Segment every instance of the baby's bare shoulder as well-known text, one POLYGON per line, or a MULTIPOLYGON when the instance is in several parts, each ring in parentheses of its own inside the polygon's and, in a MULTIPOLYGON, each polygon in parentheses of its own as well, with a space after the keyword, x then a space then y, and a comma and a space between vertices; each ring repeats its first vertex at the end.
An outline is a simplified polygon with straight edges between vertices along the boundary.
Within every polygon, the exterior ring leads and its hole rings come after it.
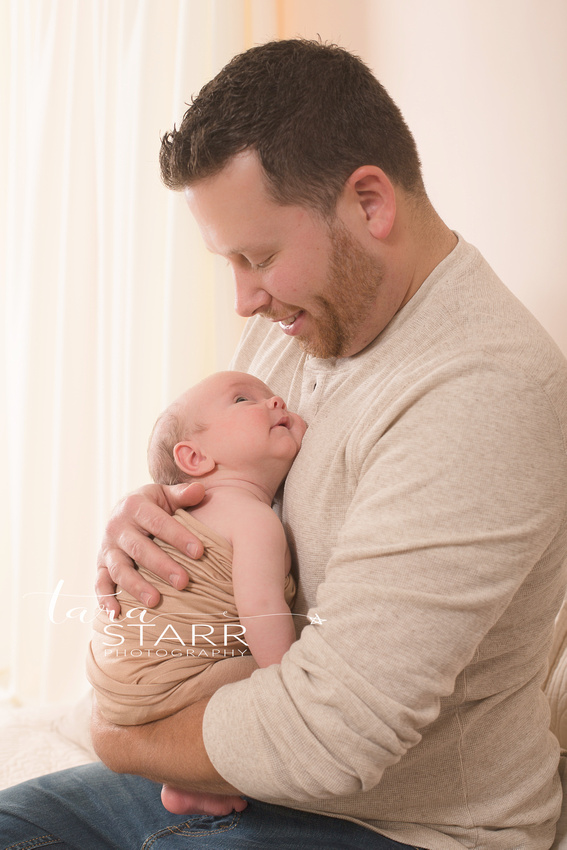
POLYGON ((280 520, 270 505, 262 501, 251 495, 247 494, 240 498, 234 499, 232 503, 226 505, 228 511, 234 524, 234 529, 235 533, 239 533, 243 525, 247 527, 251 525, 271 528, 274 529, 282 528, 280 520))
POLYGON ((254 495, 245 491, 235 492, 228 489, 216 492, 211 500, 206 504, 198 517, 234 545, 234 541, 250 533, 278 535, 283 532, 283 528, 277 515, 267 503, 261 501, 254 495))

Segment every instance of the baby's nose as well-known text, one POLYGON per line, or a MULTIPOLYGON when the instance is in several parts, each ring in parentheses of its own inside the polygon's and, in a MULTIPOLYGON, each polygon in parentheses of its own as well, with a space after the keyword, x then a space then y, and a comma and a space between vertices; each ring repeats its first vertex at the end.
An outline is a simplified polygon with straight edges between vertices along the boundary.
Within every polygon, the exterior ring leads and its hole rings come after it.
POLYGON ((286 409, 286 405, 282 398, 277 396, 273 396, 268 402, 268 403, 271 408, 278 409, 276 408, 286 409))

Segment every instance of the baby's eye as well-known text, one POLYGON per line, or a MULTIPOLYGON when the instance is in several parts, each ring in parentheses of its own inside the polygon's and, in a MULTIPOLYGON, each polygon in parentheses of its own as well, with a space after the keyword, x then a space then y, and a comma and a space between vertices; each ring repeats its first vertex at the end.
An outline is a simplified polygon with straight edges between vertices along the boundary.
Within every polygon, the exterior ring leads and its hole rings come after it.
POLYGON ((236 396, 235 403, 237 403, 249 400, 245 397, 241 396, 237 397, 236 396))

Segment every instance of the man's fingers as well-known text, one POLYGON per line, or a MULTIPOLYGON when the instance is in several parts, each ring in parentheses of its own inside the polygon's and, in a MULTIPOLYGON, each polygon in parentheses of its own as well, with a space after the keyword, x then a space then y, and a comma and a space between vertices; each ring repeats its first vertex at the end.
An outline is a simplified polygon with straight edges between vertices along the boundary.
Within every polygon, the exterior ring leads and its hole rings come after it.
POLYGON ((118 601, 116 584, 112 578, 106 566, 104 565, 98 565, 95 584, 95 590, 98 600, 101 609, 106 610, 108 614, 117 617, 120 613, 120 605, 118 601))
POLYGON ((148 608, 159 603, 160 593, 140 575, 135 565, 143 567, 178 589, 183 589, 189 580, 186 571, 153 542, 153 538, 159 538, 174 548, 194 558, 200 558, 203 553, 203 543, 170 515, 179 508, 192 506, 200 503, 204 495, 204 488, 198 484, 163 487, 159 485, 149 485, 129 495, 117 505, 107 525, 99 555, 96 589, 101 607, 118 617, 120 610, 120 601, 115 594, 117 584, 148 608))
MULTIPOLYGON (((159 601, 160 593, 134 569, 134 563, 143 565, 147 569, 178 589, 183 589, 188 581, 188 573, 149 538, 140 533, 128 531, 123 533, 120 542, 120 548, 107 549, 101 553, 97 576, 96 589, 100 601, 104 597, 106 602, 111 601, 110 606, 106 603, 107 610, 114 610, 118 613, 120 602, 119 596, 114 598, 115 604, 108 598, 115 591, 115 585, 118 585, 147 607, 154 607, 159 601)), ((187 543, 182 535, 178 540, 177 549, 187 543)), ((182 529, 181 523, 171 520, 174 525, 182 529)))
MULTIPOLYGON (((164 541, 176 549, 195 558, 201 557, 203 550, 202 542, 173 517, 151 502, 145 501, 137 505, 132 524, 122 527, 117 542, 121 549, 128 554, 133 561, 155 572, 152 563, 167 563, 169 559, 159 558, 153 551, 153 546, 146 535, 150 535, 164 541), (151 563, 146 560, 154 554, 151 563)), ((157 575, 167 578, 160 570, 157 575)), ((109 522, 108 531, 112 533, 112 527, 109 522)), ((177 567, 177 572, 182 573, 181 568, 177 567)))
POLYGON ((205 491, 203 485, 197 482, 190 483, 192 484, 174 485, 163 488, 163 492, 173 514, 179 508, 191 507, 200 503, 204 497, 205 491))
POLYGON ((158 604, 161 595, 156 588, 145 580, 133 566, 131 560, 126 558, 120 550, 116 550, 108 554, 109 562, 112 566, 112 572, 104 565, 99 566, 95 586, 96 591, 100 606, 109 613, 113 612, 116 618, 120 612, 120 593, 116 586, 118 585, 129 593, 147 608, 151 608, 158 604), (112 577, 116 576, 116 580, 112 577))

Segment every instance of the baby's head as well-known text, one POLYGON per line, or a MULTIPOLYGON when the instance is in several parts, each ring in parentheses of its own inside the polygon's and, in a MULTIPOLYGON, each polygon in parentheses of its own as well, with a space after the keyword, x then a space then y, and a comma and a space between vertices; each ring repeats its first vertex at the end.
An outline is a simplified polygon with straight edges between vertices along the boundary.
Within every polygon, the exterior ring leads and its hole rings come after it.
POLYGON ((282 399, 274 395, 266 385, 254 376, 240 372, 222 372, 214 374, 188 390, 169 406, 156 422, 148 445, 148 462, 152 478, 159 484, 175 484, 193 481, 210 475, 218 469, 241 473, 261 470, 265 474, 280 472, 282 481, 300 447, 306 427, 301 417, 288 411, 282 399))

